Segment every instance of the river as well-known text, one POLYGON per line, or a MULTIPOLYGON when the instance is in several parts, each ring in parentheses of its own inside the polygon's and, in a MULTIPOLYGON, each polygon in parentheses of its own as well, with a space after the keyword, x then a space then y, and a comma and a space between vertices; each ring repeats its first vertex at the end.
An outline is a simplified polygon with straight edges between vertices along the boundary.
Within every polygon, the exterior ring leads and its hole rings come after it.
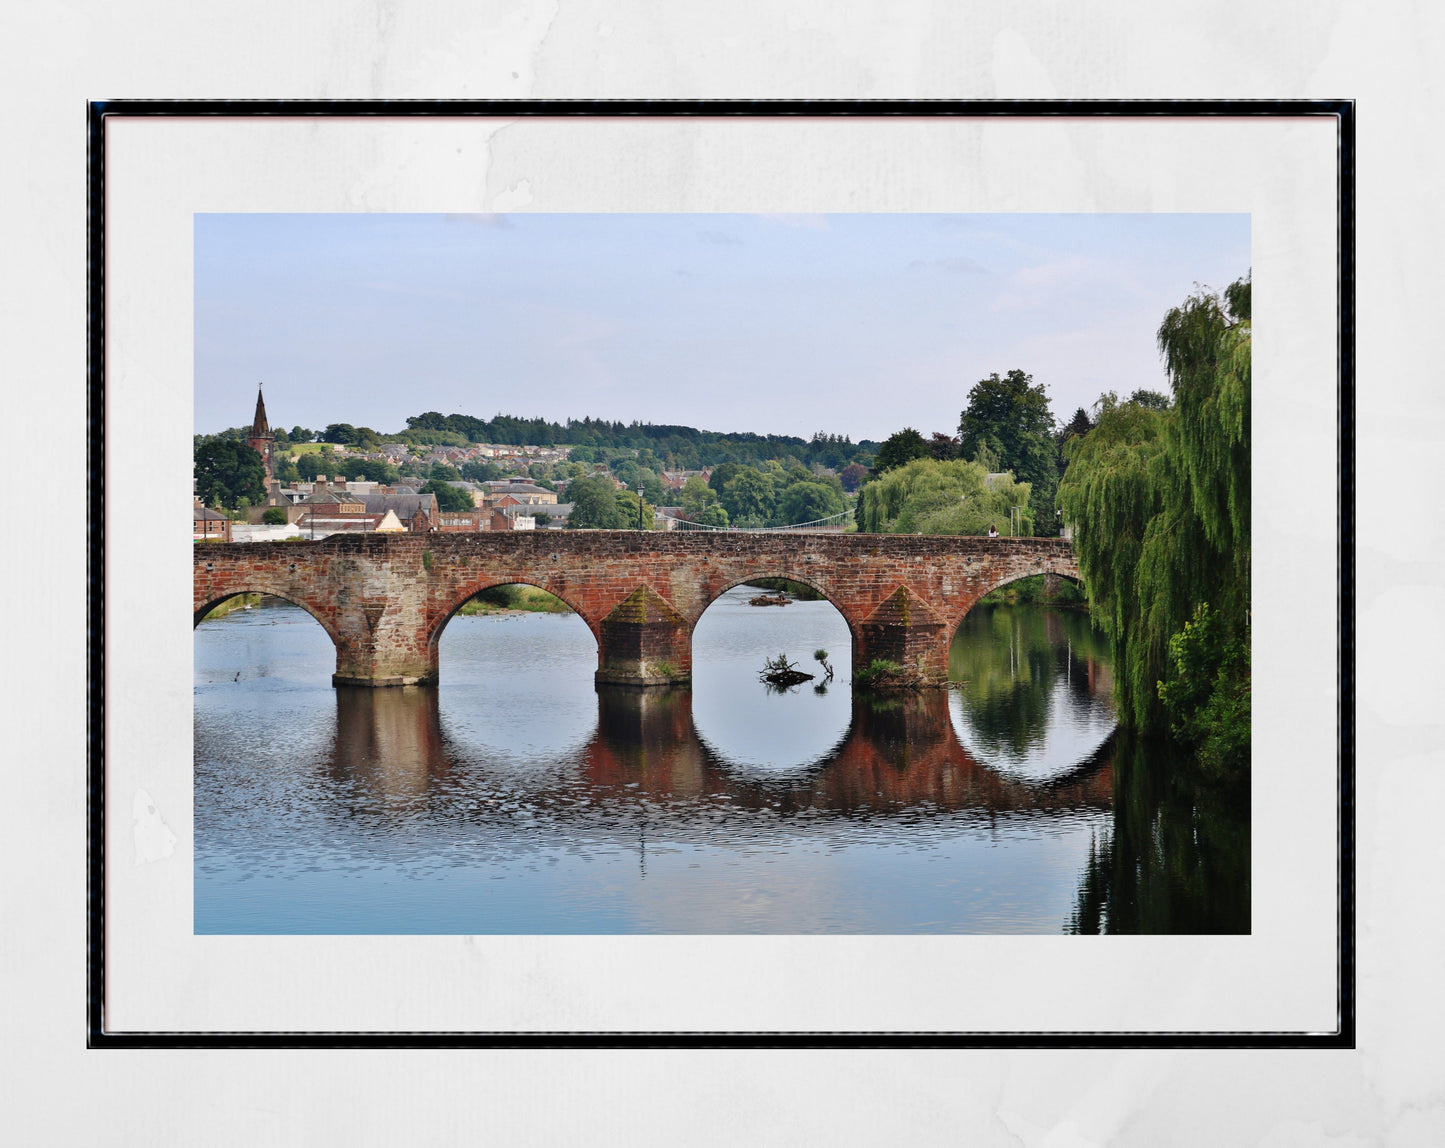
POLYGON ((373 690, 329 685, 335 655, 325 631, 302 610, 274 598, 196 627, 194 931, 209 934, 436 934, 1249 932, 1248 797, 1215 792, 1181 755, 1114 730, 1107 644, 1080 613, 1037 606, 977 606, 951 646, 950 673, 964 688, 879 698, 851 690, 848 628, 826 601, 762 608, 747 604, 756 591, 738 587, 713 604, 696 627, 692 687, 652 692, 595 687, 596 642, 576 615, 527 614, 454 617, 441 637, 439 687, 373 690), (780 693, 757 679, 764 658, 782 652, 818 678, 780 693), (812 656, 828 650, 832 681, 812 656))

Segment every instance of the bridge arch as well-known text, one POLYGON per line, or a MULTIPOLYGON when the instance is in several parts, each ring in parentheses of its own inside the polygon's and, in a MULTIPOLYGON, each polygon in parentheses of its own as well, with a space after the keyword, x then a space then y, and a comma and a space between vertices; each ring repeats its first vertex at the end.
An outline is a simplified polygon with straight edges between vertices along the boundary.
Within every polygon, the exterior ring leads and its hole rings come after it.
POLYGON ((195 608, 193 615, 193 630, 203 621, 209 613, 219 605, 231 599, 248 594, 257 594, 282 600, 307 612, 325 631, 335 647, 340 647, 341 642, 333 621, 299 596, 286 593, 278 593, 272 589, 250 586, 229 590, 204 602, 195 608))
POLYGON ((780 579, 804 585, 815 591, 837 611, 852 628, 853 622, 845 608, 846 601, 834 587, 829 586, 825 580, 814 576, 799 574, 795 571, 764 566, 740 575, 734 572, 720 582, 715 592, 710 585, 707 594, 695 616, 690 619, 693 628, 709 608, 725 594, 739 586, 747 585, 761 578, 780 579))
POLYGON ((600 620, 594 620, 573 596, 543 584, 542 580, 521 575, 508 574, 480 577, 471 588, 459 594, 449 595, 450 604, 438 613, 427 634, 427 645, 431 658, 435 663, 442 634, 446 627, 464 605, 478 595, 492 589, 512 585, 526 586, 543 591, 556 597, 567 605, 587 627, 594 637, 600 643, 600 620))

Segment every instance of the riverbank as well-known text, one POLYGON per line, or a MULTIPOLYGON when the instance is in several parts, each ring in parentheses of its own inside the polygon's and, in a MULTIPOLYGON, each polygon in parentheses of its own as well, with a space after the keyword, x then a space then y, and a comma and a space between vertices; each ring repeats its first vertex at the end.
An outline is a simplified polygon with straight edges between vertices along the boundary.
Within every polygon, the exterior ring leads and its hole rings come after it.
POLYGON ((256 593, 243 593, 221 602, 205 615, 203 622, 222 618, 237 610, 250 609, 260 605, 263 595, 256 593))
POLYGON ((568 614, 574 612, 561 599, 539 588, 526 585, 514 584, 495 587, 480 593, 468 601, 457 611, 458 615, 466 616, 535 613, 568 614))

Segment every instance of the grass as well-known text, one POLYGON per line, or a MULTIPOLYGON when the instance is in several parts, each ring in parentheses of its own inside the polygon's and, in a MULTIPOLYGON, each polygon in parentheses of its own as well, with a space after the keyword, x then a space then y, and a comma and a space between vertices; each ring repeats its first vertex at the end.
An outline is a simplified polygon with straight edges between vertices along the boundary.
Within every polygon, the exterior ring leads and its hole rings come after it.
POLYGON ((486 615, 514 612, 527 612, 568 614, 572 612, 565 602, 540 588, 518 584, 509 584, 484 590, 466 602, 456 613, 463 616, 486 615))
POLYGON ((222 618, 233 612, 244 608, 248 606, 253 607, 260 604, 262 595, 258 593, 242 593, 219 603, 203 617, 203 621, 222 618))

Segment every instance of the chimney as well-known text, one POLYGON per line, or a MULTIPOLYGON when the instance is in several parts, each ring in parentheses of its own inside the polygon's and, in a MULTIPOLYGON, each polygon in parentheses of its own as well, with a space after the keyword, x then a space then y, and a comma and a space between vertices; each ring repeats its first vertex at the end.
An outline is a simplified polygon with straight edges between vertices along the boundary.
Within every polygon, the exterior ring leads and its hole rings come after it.
POLYGON ((346 480, 342 477, 338 476, 334 481, 334 489, 345 492, 347 488, 346 480))
POLYGON ((326 475, 318 474, 315 479, 313 485, 313 492, 321 492, 327 490, 327 480, 326 475))

